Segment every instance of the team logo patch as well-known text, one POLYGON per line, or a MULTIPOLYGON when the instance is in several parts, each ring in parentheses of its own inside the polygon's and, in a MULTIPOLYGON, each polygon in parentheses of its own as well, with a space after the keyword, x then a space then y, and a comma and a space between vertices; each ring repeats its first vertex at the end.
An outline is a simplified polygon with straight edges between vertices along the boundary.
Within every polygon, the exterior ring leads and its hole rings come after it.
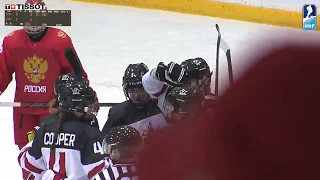
POLYGON ((80 89, 76 88, 75 87, 72 91, 73 95, 77 95, 80 94, 80 89))
POLYGON ((69 80, 69 76, 67 75, 63 75, 62 78, 63 81, 68 81, 69 80))
POLYGON ((186 89, 181 89, 179 93, 179 95, 184 95, 185 97, 188 91, 184 90, 186 89))
POLYGON ((60 30, 57 34, 58 37, 62 38, 66 38, 67 36, 65 32, 61 31, 60 30))
POLYGON ((25 75, 29 81, 30 81, 33 83, 39 83, 40 81, 45 79, 45 73, 47 72, 48 68, 48 62, 45 60, 36 56, 32 56, 34 57, 29 57, 24 60, 24 62, 23 66, 25 71, 25 75))

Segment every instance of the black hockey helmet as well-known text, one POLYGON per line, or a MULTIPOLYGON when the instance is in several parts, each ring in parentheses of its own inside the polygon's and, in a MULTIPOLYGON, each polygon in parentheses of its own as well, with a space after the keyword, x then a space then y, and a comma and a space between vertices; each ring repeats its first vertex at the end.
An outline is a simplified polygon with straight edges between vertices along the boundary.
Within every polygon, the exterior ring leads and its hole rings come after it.
POLYGON ((130 126, 121 126, 119 127, 115 127, 110 129, 105 137, 103 141, 103 145, 102 146, 104 154, 110 155, 113 151, 117 151, 120 153, 121 159, 124 158, 128 158, 133 157, 138 150, 139 150, 142 145, 143 141, 139 131, 134 128, 130 126))
POLYGON ((206 61, 202 58, 200 57, 196 57, 198 58, 193 58, 185 60, 181 63, 181 65, 185 70, 185 77, 188 78, 197 78, 203 76, 209 76, 211 73, 210 68, 206 61))
POLYGON ((75 79, 74 80, 70 80, 66 82, 62 92, 58 95, 59 109, 66 112, 87 112, 88 110, 88 105, 94 104, 95 100, 95 94, 93 90, 89 85, 88 81, 82 78, 75 77, 75 79))
POLYGON ((212 73, 209 66, 206 61, 202 58, 200 57, 196 57, 198 58, 188 59, 182 62, 181 65, 185 70, 185 76, 184 76, 182 81, 185 85, 196 86, 201 91, 203 95, 207 95, 210 94, 211 90, 210 85, 211 87, 211 77, 212 73))
POLYGON ((138 63, 134 64, 129 64, 124 73, 122 85, 124 93, 127 99, 129 99, 135 106, 139 108, 144 107, 144 105, 148 103, 150 99, 150 97, 145 91, 142 84, 142 78, 149 70, 147 66, 143 63, 138 63))
POLYGON ((142 86, 142 79, 143 75, 145 75, 149 70, 147 66, 143 63, 138 63, 134 64, 129 64, 125 71, 123 78, 123 80, 122 85, 124 89, 126 89, 130 87, 142 86))
POLYGON ((54 91, 56 95, 60 94, 64 91, 63 89, 67 86, 65 85, 71 81, 74 81, 76 79, 81 79, 85 82, 89 84, 89 81, 85 79, 83 78, 85 77, 76 77, 76 75, 72 73, 66 73, 68 74, 63 74, 59 76, 56 80, 54 84, 54 91))
POLYGON ((175 87, 169 92, 167 96, 164 104, 165 106, 166 112, 183 113, 188 113, 192 111, 196 111, 197 108, 200 107, 201 99, 202 101, 203 97, 196 87, 190 86, 185 86, 181 87, 175 87))

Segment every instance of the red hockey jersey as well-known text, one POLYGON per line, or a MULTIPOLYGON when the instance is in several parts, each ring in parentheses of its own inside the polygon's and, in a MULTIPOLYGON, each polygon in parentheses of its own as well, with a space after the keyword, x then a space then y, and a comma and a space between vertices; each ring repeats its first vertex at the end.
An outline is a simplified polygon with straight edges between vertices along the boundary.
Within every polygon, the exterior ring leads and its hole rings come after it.
MULTIPOLYGON (((40 42, 31 42, 27 34, 23 29, 14 31, 6 36, 3 41, 3 44, 0 51, 0 91, 3 92, 11 81, 13 73, 15 73, 16 85, 15 102, 48 102, 55 97, 54 92, 54 82, 60 74, 68 73, 74 71, 64 55, 64 49, 70 47, 74 49, 70 37, 60 29, 48 27, 46 34, 40 42)), ((27 108, 20 107, 15 109, 16 112, 27 114, 34 114, 36 115, 48 113, 48 108, 34 108, 31 110, 27 108)), ((86 72, 82 72, 86 79, 87 77, 86 72)))

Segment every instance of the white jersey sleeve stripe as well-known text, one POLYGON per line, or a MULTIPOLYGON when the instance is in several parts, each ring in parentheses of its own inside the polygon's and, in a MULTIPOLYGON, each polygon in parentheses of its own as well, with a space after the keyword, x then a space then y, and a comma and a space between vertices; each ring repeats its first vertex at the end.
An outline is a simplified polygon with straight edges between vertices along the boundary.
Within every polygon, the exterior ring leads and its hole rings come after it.
POLYGON ((104 169, 105 165, 105 164, 104 160, 100 160, 102 161, 99 161, 95 163, 88 165, 84 165, 84 168, 87 173, 88 171, 88 178, 90 179, 97 174, 102 170, 104 169))
POLYGON ((28 152, 26 152, 25 165, 26 169, 31 172, 34 173, 39 174, 43 173, 45 168, 42 168, 38 165, 41 164, 36 161, 40 161, 44 159, 41 158, 37 160, 32 156, 30 156, 28 152))

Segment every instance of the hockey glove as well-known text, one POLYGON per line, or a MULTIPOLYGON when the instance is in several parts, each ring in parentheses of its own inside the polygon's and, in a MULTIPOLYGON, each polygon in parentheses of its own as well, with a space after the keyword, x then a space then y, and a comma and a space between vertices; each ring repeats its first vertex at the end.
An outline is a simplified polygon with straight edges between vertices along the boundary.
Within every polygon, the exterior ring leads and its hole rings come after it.
POLYGON ((185 70, 178 64, 174 62, 170 62, 167 66, 162 62, 160 62, 157 67, 156 74, 157 77, 160 81, 165 82, 173 86, 176 86, 181 85, 181 81, 184 75, 185 70))
POLYGON ((34 129, 28 132, 27 133, 28 140, 29 142, 34 140, 35 135, 36 131, 41 127, 38 126, 36 126, 33 128, 34 129))
POLYGON ((35 130, 31 130, 33 131, 30 131, 27 133, 28 141, 29 142, 34 140, 35 134, 35 130))

